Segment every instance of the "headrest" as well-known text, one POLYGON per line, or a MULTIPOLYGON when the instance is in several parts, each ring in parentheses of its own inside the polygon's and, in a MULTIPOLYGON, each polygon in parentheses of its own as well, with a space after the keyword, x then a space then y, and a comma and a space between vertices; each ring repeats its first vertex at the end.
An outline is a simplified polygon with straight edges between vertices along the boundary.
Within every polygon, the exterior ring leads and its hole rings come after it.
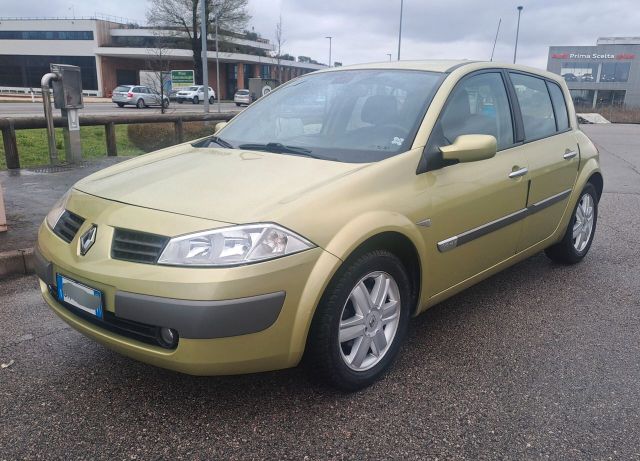
POLYGON ((398 110, 397 105, 397 101, 395 97, 390 95, 373 95, 368 98, 362 107, 361 116, 362 121, 378 126, 393 123, 397 123, 398 110))

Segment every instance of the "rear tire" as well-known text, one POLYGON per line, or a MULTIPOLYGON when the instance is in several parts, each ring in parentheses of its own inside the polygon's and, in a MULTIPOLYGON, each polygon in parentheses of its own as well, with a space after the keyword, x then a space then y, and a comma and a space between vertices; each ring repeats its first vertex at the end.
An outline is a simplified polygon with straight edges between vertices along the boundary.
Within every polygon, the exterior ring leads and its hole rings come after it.
POLYGON ((581 261, 585 257, 589 250, 595 234, 598 215, 598 195, 596 189, 591 183, 587 183, 580 195, 580 197, 574 208, 570 221, 562 240, 558 243, 546 249, 545 253, 552 261, 564 264, 575 264, 581 261))
POLYGON ((177 101, 179 104, 183 104, 183 100, 182 99, 178 99, 177 101))
POLYGON ((123 103, 117 103, 117 106, 121 108, 124 107, 125 104, 123 103))
POLYGON ((165 109, 169 107, 170 103, 168 100, 163 100, 162 108, 163 107, 165 109))
POLYGON ((235 102, 236 106, 240 107, 242 105, 240 103, 236 103, 235 102))
POLYGON ((384 250, 376 250, 358 256, 346 263, 333 278, 322 297, 314 316, 308 338, 305 361, 311 372, 330 384, 345 391, 354 391, 368 386, 380 378, 389 368, 394 361, 406 336, 411 308, 411 283, 403 263, 393 254, 384 250), (381 286, 385 291, 377 291, 381 286))
POLYGON ((145 103, 143 99, 139 99, 136 104, 136 106, 138 109, 142 109, 146 107, 145 103))
POLYGON ((194 105, 199 104, 199 100, 198 96, 194 96, 192 100, 192 102, 194 105))

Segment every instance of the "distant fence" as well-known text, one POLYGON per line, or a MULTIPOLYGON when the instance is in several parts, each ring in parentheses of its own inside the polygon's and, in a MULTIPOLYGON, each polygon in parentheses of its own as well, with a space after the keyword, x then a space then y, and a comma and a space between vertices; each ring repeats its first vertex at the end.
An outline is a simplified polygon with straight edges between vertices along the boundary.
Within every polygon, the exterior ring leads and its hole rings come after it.
MULTIPOLYGON (((80 117, 80 126, 105 126, 106 155, 110 156, 117 156, 115 125, 127 124, 166 123, 173 123, 176 143, 184 142, 184 122, 200 122, 204 121, 215 122, 222 122, 230 120, 237 113, 227 112, 220 113, 180 114, 154 114, 133 116, 129 115, 115 115, 101 116, 89 115, 80 117)), ((0 129, 2 135, 7 168, 12 169, 20 168, 19 152, 15 134, 16 130, 46 128, 46 121, 43 116, 36 117, 26 117, 0 118, 0 129)), ((67 127, 67 119, 59 116, 54 118, 54 127, 67 127)))

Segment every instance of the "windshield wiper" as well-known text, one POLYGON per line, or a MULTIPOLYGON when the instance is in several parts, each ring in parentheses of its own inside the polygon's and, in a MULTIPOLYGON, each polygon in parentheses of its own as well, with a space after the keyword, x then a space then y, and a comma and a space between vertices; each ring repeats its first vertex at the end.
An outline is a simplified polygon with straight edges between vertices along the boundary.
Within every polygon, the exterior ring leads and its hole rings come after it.
POLYGON ((274 142, 263 144, 253 143, 242 144, 238 146, 239 149, 256 150, 277 153, 283 153, 306 156, 318 159, 324 159, 326 158, 314 155, 311 150, 302 147, 283 145, 285 144, 274 142))
POLYGON ((197 143, 191 144, 195 147, 210 147, 210 143, 215 143, 222 147, 232 149, 235 147, 232 144, 225 140, 219 137, 215 136, 210 136, 197 143))

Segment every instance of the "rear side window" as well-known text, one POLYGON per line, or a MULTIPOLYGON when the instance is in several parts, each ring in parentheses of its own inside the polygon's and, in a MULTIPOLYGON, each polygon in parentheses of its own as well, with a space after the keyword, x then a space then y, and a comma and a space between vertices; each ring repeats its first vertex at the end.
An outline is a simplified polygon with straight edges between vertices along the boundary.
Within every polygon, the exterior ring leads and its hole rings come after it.
POLYGON ((555 83, 547 82, 547 85, 550 93, 557 124, 558 131, 562 131, 569 128, 569 122, 566 103, 563 93, 559 86, 555 83))
POLYGON ((556 126, 553 108, 545 80, 527 75, 515 73, 510 73, 511 79, 515 88, 523 119, 525 139, 530 140, 538 139, 552 135, 556 132, 556 126))

